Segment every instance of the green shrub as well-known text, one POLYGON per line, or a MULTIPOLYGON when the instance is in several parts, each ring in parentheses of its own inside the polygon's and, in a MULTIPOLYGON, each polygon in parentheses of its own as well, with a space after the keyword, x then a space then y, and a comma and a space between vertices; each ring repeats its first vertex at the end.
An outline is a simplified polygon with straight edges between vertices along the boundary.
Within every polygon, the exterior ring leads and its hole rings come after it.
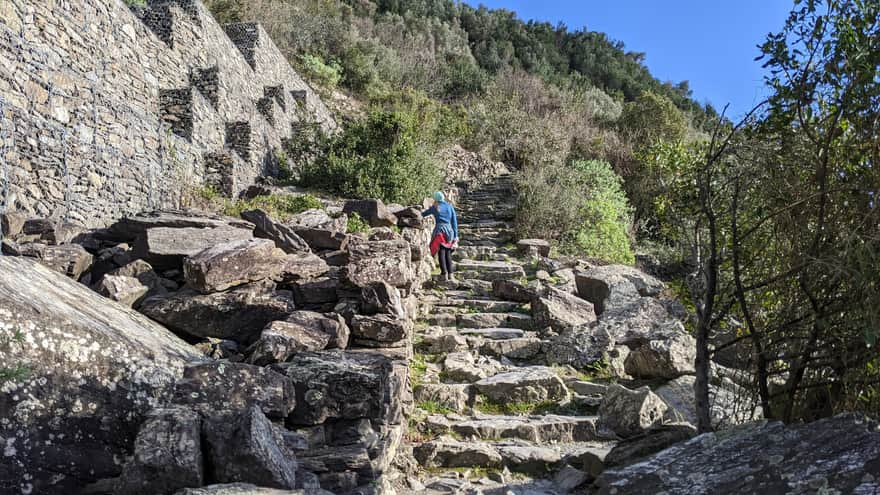
POLYGON ((245 200, 241 199, 227 203, 223 209, 223 213, 230 216, 239 217, 242 211, 257 209, 262 209, 275 218, 283 221, 297 214, 310 209, 324 209, 323 203, 316 197, 309 195, 304 195, 298 196, 283 194, 271 194, 273 195, 260 196, 250 199, 245 200))
POLYGON ((440 186, 441 174, 437 166, 427 153, 425 145, 417 139, 418 131, 411 116, 400 112, 373 111, 365 119, 348 124, 342 133, 328 140, 322 154, 311 163, 305 164, 301 172, 301 185, 314 187, 351 198, 377 198, 387 202, 415 204, 440 186))
POLYGON ((370 224, 365 220, 356 212, 353 212, 348 215, 347 224, 347 233, 368 233, 370 230, 370 224))
POLYGON ((558 241, 562 252, 566 254, 585 256, 609 262, 629 264, 634 263, 634 255, 630 246, 631 209, 618 177, 606 161, 575 161, 570 165, 549 164, 539 167, 530 167, 520 173, 518 182, 519 198, 517 225, 521 237, 537 237, 558 241))
POLYGON ((631 216, 632 211, 622 186, 622 182, 607 162, 591 160, 574 162, 571 166, 583 177, 586 187, 584 192, 586 197, 582 206, 580 225, 565 235, 562 240, 563 251, 580 254, 615 263, 633 264, 635 260, 630 243, 631 216))
POLYGON ((317 55, 305 54, 301 56, 300 65, 301 69, 309 79, 325 89, 331 91, 337 87, 342 79, 343 68, 338 63, 334 62, 327 63, 324 59, 317 55))

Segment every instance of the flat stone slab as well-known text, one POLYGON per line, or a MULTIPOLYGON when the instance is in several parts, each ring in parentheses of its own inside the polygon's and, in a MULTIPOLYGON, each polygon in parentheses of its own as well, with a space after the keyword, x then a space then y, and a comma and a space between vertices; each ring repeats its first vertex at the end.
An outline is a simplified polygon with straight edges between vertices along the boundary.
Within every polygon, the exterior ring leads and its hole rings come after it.
POLYGON ((466 336, 477 336, 495 340, 507 340, 521 338, 525 336, 525 331, 517 328, 473 328, 471 329, 460 329, 458 334, 466 336))
POLYGON ((551 368, 542 366, 533 366, 499 374, 477 381, 475 385, 480 392, 497 402, 541 402, 547 400, 561 400, 568 397, 568 391, 563 382, 551 368))
POLYGON ((514 416, 490 416, 456 423, 452 425, 452 431, 466 438, 473 437, 481 439, 519 439, 539 443, 546 443, 553 442, 564 443, 594 441, 600 438, 597 432, 596 426, 598 418, 594 416, 569 416, 547 415, 530 417, 514 416))
POLYGON ((485 340, 480 347, 480 353, 495 356, 503 356, 511 359, 526 360, 535 358, 543 353, 543 342, 540 338, 534 337, 524 337, 505 340, 485 340))
POLYGON ((512 445, 510 446, 498 446, 497 450, 502 457, 502 461, 505 466, 512 471, 517 472, 524 473, 535 476, 541 476, 554 471, 556 466, 561 460, 561 455, 556 450, 544 447, 512 445))
POLYGON ((513 328, 525 330, 531 330, 534 325, 532 317, 528 315, 520 313, 466 313, 468 314, 458 314, 457 321, 458 326, 462 328, 487 329, 496 328, 513 328))

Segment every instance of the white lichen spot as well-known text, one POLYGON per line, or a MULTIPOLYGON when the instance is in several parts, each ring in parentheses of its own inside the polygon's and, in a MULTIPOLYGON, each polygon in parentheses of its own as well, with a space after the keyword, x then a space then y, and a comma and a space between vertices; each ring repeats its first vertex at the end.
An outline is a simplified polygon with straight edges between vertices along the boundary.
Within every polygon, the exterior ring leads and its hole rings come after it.
POLYGON ((17 451, 15 447, 15 439, 16 438, 12 437, 5 440, 4 453, 4 457, 12 457, 16 455, 17 451))

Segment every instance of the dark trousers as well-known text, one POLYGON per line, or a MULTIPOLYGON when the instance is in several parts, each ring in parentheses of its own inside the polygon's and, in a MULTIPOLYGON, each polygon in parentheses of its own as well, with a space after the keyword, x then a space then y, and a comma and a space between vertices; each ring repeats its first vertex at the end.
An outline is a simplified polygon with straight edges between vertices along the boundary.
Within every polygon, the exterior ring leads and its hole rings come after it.
POLYGON ((441 274, 445 275, 449 274, 450 276, 454 271, 452 256, 453 250, 442 246, 440 246, 439 250, 438 255, 440 266, 441 274))

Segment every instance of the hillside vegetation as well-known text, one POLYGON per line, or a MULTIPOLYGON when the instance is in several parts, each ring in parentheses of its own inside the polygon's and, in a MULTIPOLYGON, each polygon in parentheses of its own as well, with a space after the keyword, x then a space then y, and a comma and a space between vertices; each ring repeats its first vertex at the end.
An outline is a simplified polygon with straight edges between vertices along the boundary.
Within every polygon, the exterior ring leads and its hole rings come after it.
POLYGON ((302 182, 354 195, 374 195, 397 201, 414 201, 436 187, 438 176, 431 158, 438 149, 456 143, 514 167, 520 180, 519 235, 552 239, 563 252, 620 262, 633 262, 633 241, 652 246, 656 263, 668 268, 697 312, 694 330, 698 345, 697 401, 702 429, 708 429, 708 368, 714 349, 736 348, 767 418, 808 419, 856 408, 880 413, 880 362, 876 349, 880 324, 877 192, 880 188, 880 5, 852 0, 796 1, 785 25, 761 45, 771 96, 742 122, 732 123, 693 100, 687 84, 656 81, 643 64, 644 54, 630 52, 604 34, 520 20, 510 11, 471 7, 451 0, 215 0, 208 2, 222 22, 250 18, 262 22, 295 66, 340 108, 348 122, 341 136, 311 138, 290 158, 297 169, 300 157, 314 157, 330 175, 315 174, 306 165, 302 182))
MULTIPOLYGON (((522 236, 550 237, 565 251, 608 260, 633 261, 630 238, 635 225, 646 221, 645 200, 638 198, 640 164, 635 153, 642 143, 699 136, 701 128, 716 117, 715 111, 692 100, 687 83, 661 83, 643 66, 644 54, 624 51, 624 45, 599 33, 519 20, 513 12, 472 7, 450 0, 399 1, 331 0, 214 0, 207 3, 222 22, 254 18, 264 25, 294 65, 331 100, 342 92, 354 98, 336 103, 356 138, 310 139, 309 153, 294 152, 294 156, 320 156, 316 170, 332 170, 329 175, 304 173, 303 183, 355 195, 372 195, 395 201, 414 201, 437 186, 437 178, 424 161, 446 146, 457 143, 515 167, 534 191, 552 192, 569 203, 568 212, 548 231, 546 218, 537 218, 537 212, 553 212, 547 194, 524 194, 521 210, 533 212, 518 227, 522 236), (634 210, 624 201, 608 201, 602 208, 618 208, 606 218, 614 220, 613 238, 599 243, 585 242, 585 227, 595 215, 595 206, 587 205, 581 189, 584 180, 618 189, 620 179, 633 200, 634 210), (360 152, 384 147, 387 127, 393 119, 393 133, 408 143, 382 159, 382 179, 371 179, 379 170, 374 159, 360 152), (584 168, 572 165, 587 160, 605 161, 622 179, 584 178, 557 183, 554 178, 584 176, 584 168), (381 120, 385 129, 378 133, 364 131, 381 120), (426 172, 424 177, 412 177, 416 171, 426 172)), ((614 191, 597 191, 592 201, 605 201, 614 191)))

